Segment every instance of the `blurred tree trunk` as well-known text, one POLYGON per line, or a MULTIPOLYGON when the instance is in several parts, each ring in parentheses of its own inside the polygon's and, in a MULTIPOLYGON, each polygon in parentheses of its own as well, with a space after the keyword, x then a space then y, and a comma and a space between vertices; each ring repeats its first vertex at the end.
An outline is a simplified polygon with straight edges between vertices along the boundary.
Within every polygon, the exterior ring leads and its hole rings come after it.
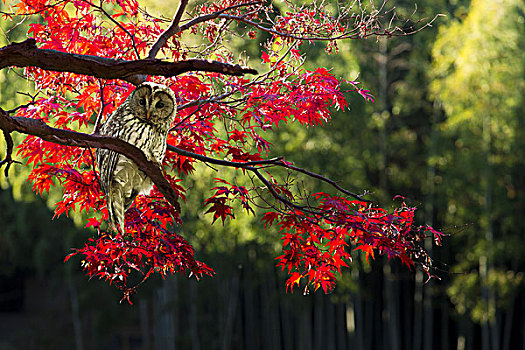
MULTIPOLYGON (((349 322, 350 320, 352 327, 349 327, 349 331, 353 333, 353 339, 355 341, 355 345, 356 349, 364 349, 365 320, 363 303, 361 295, 361 288, 357 288, 359 289, 353 294, 353 304, 351 309, 353 312, 353 319, 346 321, 349 322)), ((354 281, 360 286, 361 278, 360 279, 361 271, 361 267, 360 259, 356 258, 355 261, 357 267, 353 268, 351 273, 354 281)), ((352 340, 351 336, 350 341, 352 340)))
POLYGON ((139 303, 140 322, 142 341, 144 350, 151 350, 150 329, 148 313, 148 301, 145 299, 141 299, 139 303))
POLYGON ((383 318, 385 307, 384 299, 382 297, 382 292, 385 287, 383 271, 379 267, 382 262, 378 261, 370 261, 374 269, 378 269, 372 275, 373 286, 372 287, 375 295, 369 301, 372 317, 372 323, 373 325, 370 330, 370 336, 373 346, 378 349, 384 349, 385 345, 388 341, 387 339, 381 335, 385 334, 384 327, 389 325, 384 323, 383 318))
POLYGON ((379 187, 382 192, 381 200, 386 200, 389 195, 389 184, 387 171, 388 159, 388 139, 387 126, 389 119, 389 106, 388 89, 389 85, 388 68, 389 59, 388 54, 388 40, 382 37, 379 41, 379 52, 376 56, 376 60, 378 65, 379 93, 378 100, 378 111, 380 119, 380 124, 378 125, 379 137, 378 141, 379 145, 380 158, 379 171, 379 187))
POLYGON ((264 313, 264 306, 263 309, 263 315, 267 314, 268 318, 267 319, 268 324, 269 348, 272 349, 280 349, 282 345, 281 337, 280 324, 278 303, 275 297, 278 295, 279 291, 275 277, 275 272, 273 269, 266 272, 266 281, 265 285, 267 290, 266 297, 266 304, 268 307, 264 313))
POLYGON ((233 326, 234 324, 237 307, 239 292, 239 278, 236 272, 231 279, 228 302, 227 305, 226 318, 224 326, 224 330, 221 349, 226 350, 231 348, 231 342, 234 334, 234 330, 233 326))
POLYGON ((75 340, 75 346, 77 350, 83 350, 84 346, 83 347, 82 325, 80 313, 79 308, 78 296, 78 292, 75 285, 72 280, 71 268, 67 268, 67 279, 69 287, 69 293, 71 302, 72 312, 72 320, 74 332, 75 340))
POLYGON ((503 333, 503 339, 502 350, 510 350, 511 337, 512 333, 511 334, 513 322, 515 302, 516 295, 513 292, 511 296, 509 299, 510 300, 507 312, 506 311, 503 333))
POLYGON ((336 330, 338 326, 336 322, 335 311, 336 304, 330 301, 330 295, 321 294, 322 298, 323 305, 325 306, 325 310, 324 334, 326 341, 324 345, 320 350, 331 349, 336 349, 336 330))
POLYGON ((492 194, 490 156, 491 154, 491 144, 490 117, 485 112, 482 117, 482 142, 484 161, 484 173, 483 171, 485 207, 484 209, 485 217, 485 237, 487 244, 487 254, 480 257, 479 262, 480 277, 482 285, 482 296, 484 307, 486 311, 485 319, 482 326, 482 350, 498 350, 497 341, 495 338, 494 328, 496 327, 495 322, 494 297, 494 293, 489 286, 488 275, 492 267, 493 238, 492 207, 492 194), (491 311, 494 311, 493 317, 493 321, 490 320, 491 311))
POLYGON ((189 281, 189 326, 190 334, 192 349, 195 350, 200 350, 200 340, 198 332, 199 327, 198 322, 199 311, 198 310, 198 297, 197 292, 198 294, 197 281, 189 281))
POLYGON ((155 350, 174 350, 175 348, 176 331, 175 324, 176 308, 170 308, 169 305, 173 300, 178 300, 176 287, 175 284, 176 279, 167 278, 162 281, 161 287, 156 290, 154 301, 154 346, 155 350))
POLYGON ((273 330, 273 305, 271 301, 271 297, 272 291, 270 287, 269 274, 264 272, 264 280, 261 281, 261 285, 259 289, 261 305, 261 320, 260 318, 261 323, 260 330, 262 335, 261 340, 261 345, 262 349, 271 349, 276 348, 275 341, 275 334, 273 330))
POLYGON ((347 329, 345 320, 346 306, 344 303, 336 303, 335 306, 335 316, 337 328, 336 331, 336 335, 337 339, 336 346, 337 349, 346 349, 347 338, 346 329, 347 329))
MULTIPOLYGON (((313 333, 312 324, 313 326, 312 317, 312 307, 315 307, 315 303, 308 302, 304 301, 306 302, 298 304, 297 314, 299 318, 297 326, 297 349, 311 350, 315 349, 312 345, 314 344, 313 333)), ((312 298, 307 298, 311 301, 312 298)))
POLYGON ((414 302, 414 311, 413 322, 414 326, 412 346, 414 350, 418 350, 422 349, 423 321, 423 272, 418 269, 415 276, 414 302))
MULTIPOLYGON (((451 348, 450 340, 449 323, 449 306, 446 298, 443 298, 441 305, 441 349, 443 350, 447 350, 451 348)), ((441 293, 444 295, 445 293, 446 292, 441 293)))
POLYGON ((356 334, 356 322, 357 312, 354 305, 357 301, 357 295, 352 296, 350 301, 345 304, 345 315, 346 335, 345 339, 348 344, 353 344, 354 348, 360 349, 361 345, 359 344, 357 335, 356 334))
MULTIPOLYGON (((280 308, 280 315, 282 327, 282 331, 283 347, 284 350, 292 350, 296 348, 293 341, 294 334, 293 329, 293 325, 290 308, 286 301, 281 299, 280 308)), ((285 293, 284 289, 282 287, 278 289, 280 293, 285 293)))
MULTIPOLYGON (((521 328, 520 330, 522 334, 522 349, 525 350, 525 322, 522 322, 521 328)), ((525 315, 525 303, 522 302, 522 310, 521 315, 525 315)), ((522 321, 523 320, 523 316, 521 316, 522 321)))
POLYGON ((256 336, 257 327, 255 317, 255 300, 253 284, 254 282, 252 276, 253 276, 253 272, 248 264, 246 264, 241 271, 243 275, 243 284, 244 317, 244 321, 243 323, 245 331, 245 347, 248 349, 258 349, 258 345, 257 341, 256 336))
MULTIPOLYGON (((435 102, 433 108, 433 113, 431 117, 431 129, 429 137, 429 143, 427 159, 427 191, 425 201, 425 220, 427 225, 434 226, 435 194, 435 185, 436 169, 432 161, 437 153, 437 140, 438 136, 435 124, 437 120, 437 114, 440 108, 435 102)), ((432 285, 428 285, 425 290, 422 289, 426 286, 421 285, 421 300, 423 312, 423 349, 431 350, 434 346, 434 307, 431 292, 432 285)), ((425 248, 432 257, 433 245, 433 237, 428 237, 425 241, 425 248)), ((418 282, 422 285, 424 276, 421 271, 418 277, 422 280, 418 282)))
POLYGON ((400 338, 401 334, 399 326, 401 322, 399 314, 399 292, 397 287, 396 289, 397 282, 393 280, 395 279, 391 271, 391 267, 387 262, 383 266, 384 283, 385 285, 383 297, 385 301, 386 312, 384 313, 386 320, 385 335, 385 339, 389 339, 389 349, 394 350, 401 350, 401 345, 400 338))
POLYGON ((327 341, 326 333, 325 310, 325 304, 323 303, 323 299, 320 293, 315 293, 312 297, 313 301, 314 323, 314 342, 315 340, 314 349, 316 350, 321 349, 325 346, 327 341))

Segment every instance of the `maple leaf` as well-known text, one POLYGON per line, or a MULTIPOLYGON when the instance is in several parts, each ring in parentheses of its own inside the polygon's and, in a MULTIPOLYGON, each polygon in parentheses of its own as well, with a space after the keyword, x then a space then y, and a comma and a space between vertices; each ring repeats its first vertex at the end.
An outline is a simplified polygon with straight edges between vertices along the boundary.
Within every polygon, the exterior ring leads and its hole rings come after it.
POLYGON ((296 272, 294 272, 289 278, 286 283, 286 290, 287 292, 289 287, 291 293, 292 292, 295 285, 299 286, 300 282, 303 277, 300 273, 296 272))
POLYGON ((262 220, 264 223, 264 227, 267 228, 271 226, 272 226, 273 222, 278 219, 279 215, 278 213, 274 212, 268 212, 264 214, 262 220))
POLYGON ((373 260, 374 258, 374 251, 372 246, 367 244, 363 244, 353 249, 356 250, 363 250, 361 251, 365 252, 365 256, 368 264, 369 264, 369 256, 371 256, 373 260))
POLYGON ((96 228, 98 228, 100 225, 100 221, 96 218, 90 218, 89 217, 88 222, 85 226, 85 228, 91 227, 96 228))

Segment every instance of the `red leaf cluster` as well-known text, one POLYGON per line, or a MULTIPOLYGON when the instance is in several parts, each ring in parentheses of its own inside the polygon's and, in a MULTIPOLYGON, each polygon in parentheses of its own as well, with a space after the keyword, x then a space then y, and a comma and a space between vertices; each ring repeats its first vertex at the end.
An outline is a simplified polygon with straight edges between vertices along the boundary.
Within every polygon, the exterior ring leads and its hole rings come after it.
POLYGON ((308 209, 266 213, 263 218, 266 228, 276 222, 282 235, 283 254, 278 257, 278 265, 290 274, 286 287, 291 290, 303 280, 317 290, 320 286, 326 293, 335 286, 337 274, 341 274, 341 267, 347 267, 352 260, 349 245, 365 253, 366 259, 374 258, 376 252, 389 258, 398 258, 410 268, 414 267, 415 261, 419 261, 424 270, 428 272, 431 264, 430 258, 421 246, 429 230, 438 241, 443 234, 429 227, 415 227, 413 223, 415 208, 409 207, 404 202, 390 213, 367 202, 342 198, 323 193, 316 193, 311 198, 321 202, 316 210, 308 209))
MULTIPOLYGON (((179 108, 167 142, 179 152, 167 152, 164 163, 165 176, 180 198, 184 198, 185 189, 181 185, 182 179, 194 171, 194 161, 219 159, 217 163, 253 172, 260 183, 248 188, 217 179, 218 185, 204 204, 214 221, 236 218, 231 201, 238 201, 244 210, 254 213, 255 198, 261 198, 272 207, 262 218, 265 228, 277 224, 282 235, 284 253, 278 257, 278 265, 291 275, 286 285, 292 290, 304 280, 316 289, 331 290, 342 267, 349 266, 351 248, 363 251, 367 258, 380 254, 401 259, 410 268, 421 256, 426 269, 429 265, 428 255, 418 246, 429 230, 439 243, 442 234, 429 227, 419 228, 413 226, 414 209, 403 204, 391 213, 363 201, 320 193, 302 198, 291 192, 288 182, 272 175, 268 168, 278 166, 298 171, 291 163, 264 161, 272 145, 265 139, 265 131, 276 129, 284 123, 297 122, 306 126, 322 125, 330 121, 332 108, 343 109, 347 107, 345 93, 352 90, 371 102, 370 92, 359 87, 357 81, 338 80, 327 68, 302 69, 305 58, 301 53, 301 45, 307 41, 328 40, 328 51, 336 51, 336 39, 358 37, 375 31, 366 25, 375 23, 377 18, 358 16, 359 26, 348 25, 343 13, 337 18, 316 4, 296 6, 288 2, 289 10, 282 13, 266 3, 230 0, 220 0, 197 6, 192 17, 176 28, 159 52, 169 60, 180 61, 192 57, 213 57, 215 61, 242 65, 246 62, 221 46, 226 35, 237 35, 257 39, 256 31, 266 32, 268 36, 261 59, 266 73, 250 78, 212 72, 191 72, 169 78, 151 77, 147 78, 170 86, 177 96, 179 108), (183 32, 202 35, 206 40, 198 53, 180 40, 183 32)), ((162 274, 189 271, 196 276, 211 275, 213 270, 195 259, 192 246, 172 230, 182 224, 178 213, 155 188, 148 196, 139 196, 126 214, 126 233, 104 233, 107 210, 98 184, 92 149, 65 146, 28 136, 17 151, 31 169, 29 178, 35 191, 42 195, 56 185, 64 192, 62 198, 56 205, 55 216, 74 210, 88 213, 87 227, 93 227, 99 233, 71 255, 81 255, 83 267, 90 277, 98 276, 122 288, 128 301, 135 288, 153 273, 162 274)), ((41 20, 30 25, 28 34, 35 39, 39 48, 81 55, 90 55, 122 60, 143 59, 166 28, 165 20, 150 15, 134 0, 20 0, 5 17, 39 15, 41 20)), ((112 113, 135 87, 121 80, 103 80, 87 75, 50 71, 31 66, 24 71, 27 77, 33 80, 39 93, 26 107, 18 109, 17 116, 35 119, 61 129, 89 132, 112 113)))

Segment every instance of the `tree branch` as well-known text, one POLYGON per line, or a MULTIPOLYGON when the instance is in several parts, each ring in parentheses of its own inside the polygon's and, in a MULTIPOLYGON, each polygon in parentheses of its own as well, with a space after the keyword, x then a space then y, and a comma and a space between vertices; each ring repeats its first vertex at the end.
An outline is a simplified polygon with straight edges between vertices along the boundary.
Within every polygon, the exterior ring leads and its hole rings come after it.
POLYGON ((162 47, 164 46, 168 39, 178 33, 186 30, 197 24, 218 18, 220 14, 241 7, 261 4, 264 2, 259 1, 233 5, 216 12, 209 14, 197 17, 191 20, 183 25, 179 26, 182 15, 187 5, 188 0, 181 0, 176 13, 170 25, 157 39, 151 48, 148 55, 148 59, 154 59, 162 47))
MULTIPOLYGON (((292 165, 288 162, 284 162, 282 157, 277 157, 265 160, 244 162, 235 162, 212 158, 181 149, 168 144, 167 146, 167 150, 177 153, 181 155, 199 160, 203 162, 237 168, 245 169, 254 172, 257 177, 262 180, 262 176, 259 172, 257 166, 265 166, 270 165, 283 167, 295 171, 299 172, 327 183, 331 185, 339 191, 347 195, 364 202, 371 202, 370 200, 364 199, 362 195, 359 195, 345 189, 338 185, 335 181, 318 174, 292 165)), ((275 198, 281 200, 282 196, 274 196, 275 198)), ((264 184, 268 185, 265 178, 264 184)))
POLYGON ((6 179, 8 176, 9 169, 11 165, 11 164, 16 163, 21 164, 21 163, 12 159, 12 153, 14 144, 10 134, 8 132, 4 131, 3 130, 3 134, 6 142, 6 155, 4 159, 0 161, 0 170, 3 165, 6 165, 4 172, 6 179))
POLYGON ((148 160, 142 151, 138 148, 120 139, 107 136, 93 135, 50 127, 40 120, 22 117, 12 117, 0 108, 0 127, 6 135, 14 131, 25 134, 36 136, 46 141, 68 146, 72 146, 84 148, 103 148, 118 152, 131 159, 153 182, 159 190, 176 210, 180 212, 180 206, 178 202, 178 195, 164 177, 160 168, 153 162, 148 160))
POLYGON ((385 36, 387 37, 412 35, 422 30, 427 27, 431 27, 434 21, 439 17, 444 15, 439 14, 433 17, 430 21, 426 22, 423 26, 406 31, 399 27, 379 28, 362 32, 362 28, 366 28, 366 26, 346 31, 337 35, 332 35, 330 32, 323 35, 304 34, 299 32, 288 32, 280 31, 257 22, 247 19, 243 16, 234 15, 219 13, 215 13, 213 18, 229 19, 244 23, 260 30, 277 36, 304 41, 333 41, 347 39, 361 39, 373 36, 385 36))
POLYGON ((215 72, 229 75, 240 76, 246 74, 257 74, 256 69, 220 62, 195 59, 174 62, 170 62, 154 59, 146 59, 129 61, 119 60, 94 56, 68 53, 52 50, 37 48, 35 39, 28 39, 23 42, 11 44, 0 49, 0 69, 10 66, 25 67, 37 67, 47 70, 88 75, 104 79, 121 79, 137 85, 144 81, 144 75, 152 75, 170 77, 192 71, 215 72))
POLYGON ((148 55, 148 59, 154 59, 162 47, 167 41, 170 37, 180 32, 179 24, 183 13, 188 3, 188 0, 180 0, 179 6, 176 13, 173 18, 172 22, 171 22, 169 27, 158 37, 156 41, 151 48, 148 55))
MULTIPOLYGON (((188 29, 197 24, 204 22, 221 17, 221 15, 230 10, 245 6, 250 6, 254 5, 263 4, 263 1, 256 1, 252 2, 234 5, 223 9, 216 12, 197 17, 191 20, 180 27, 179 31, 183 31, 188 29)), ((234 19, 238 18, 236 15, 234 19)), ((239 17, 240 19, 244 17, 239 17)))
POLYGON ((104 92, 105 82, 104 85, 100 79, 98 79, 100 90, 100 98, 101 104, 99 112, 95 121, 92 134, 98 134, 100 127, 101 129, 102 123, 103 113, 105 108, 107 105, 104 100, 104 92))

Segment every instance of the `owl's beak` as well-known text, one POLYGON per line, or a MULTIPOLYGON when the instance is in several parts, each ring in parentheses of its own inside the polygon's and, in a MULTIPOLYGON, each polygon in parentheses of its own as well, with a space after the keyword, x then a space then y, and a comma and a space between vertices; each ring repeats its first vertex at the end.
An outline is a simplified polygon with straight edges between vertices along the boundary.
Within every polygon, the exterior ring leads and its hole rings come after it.
POLYGON ((146 118, 148 121, 150 117, 150 111, 148 108, 146 118))

